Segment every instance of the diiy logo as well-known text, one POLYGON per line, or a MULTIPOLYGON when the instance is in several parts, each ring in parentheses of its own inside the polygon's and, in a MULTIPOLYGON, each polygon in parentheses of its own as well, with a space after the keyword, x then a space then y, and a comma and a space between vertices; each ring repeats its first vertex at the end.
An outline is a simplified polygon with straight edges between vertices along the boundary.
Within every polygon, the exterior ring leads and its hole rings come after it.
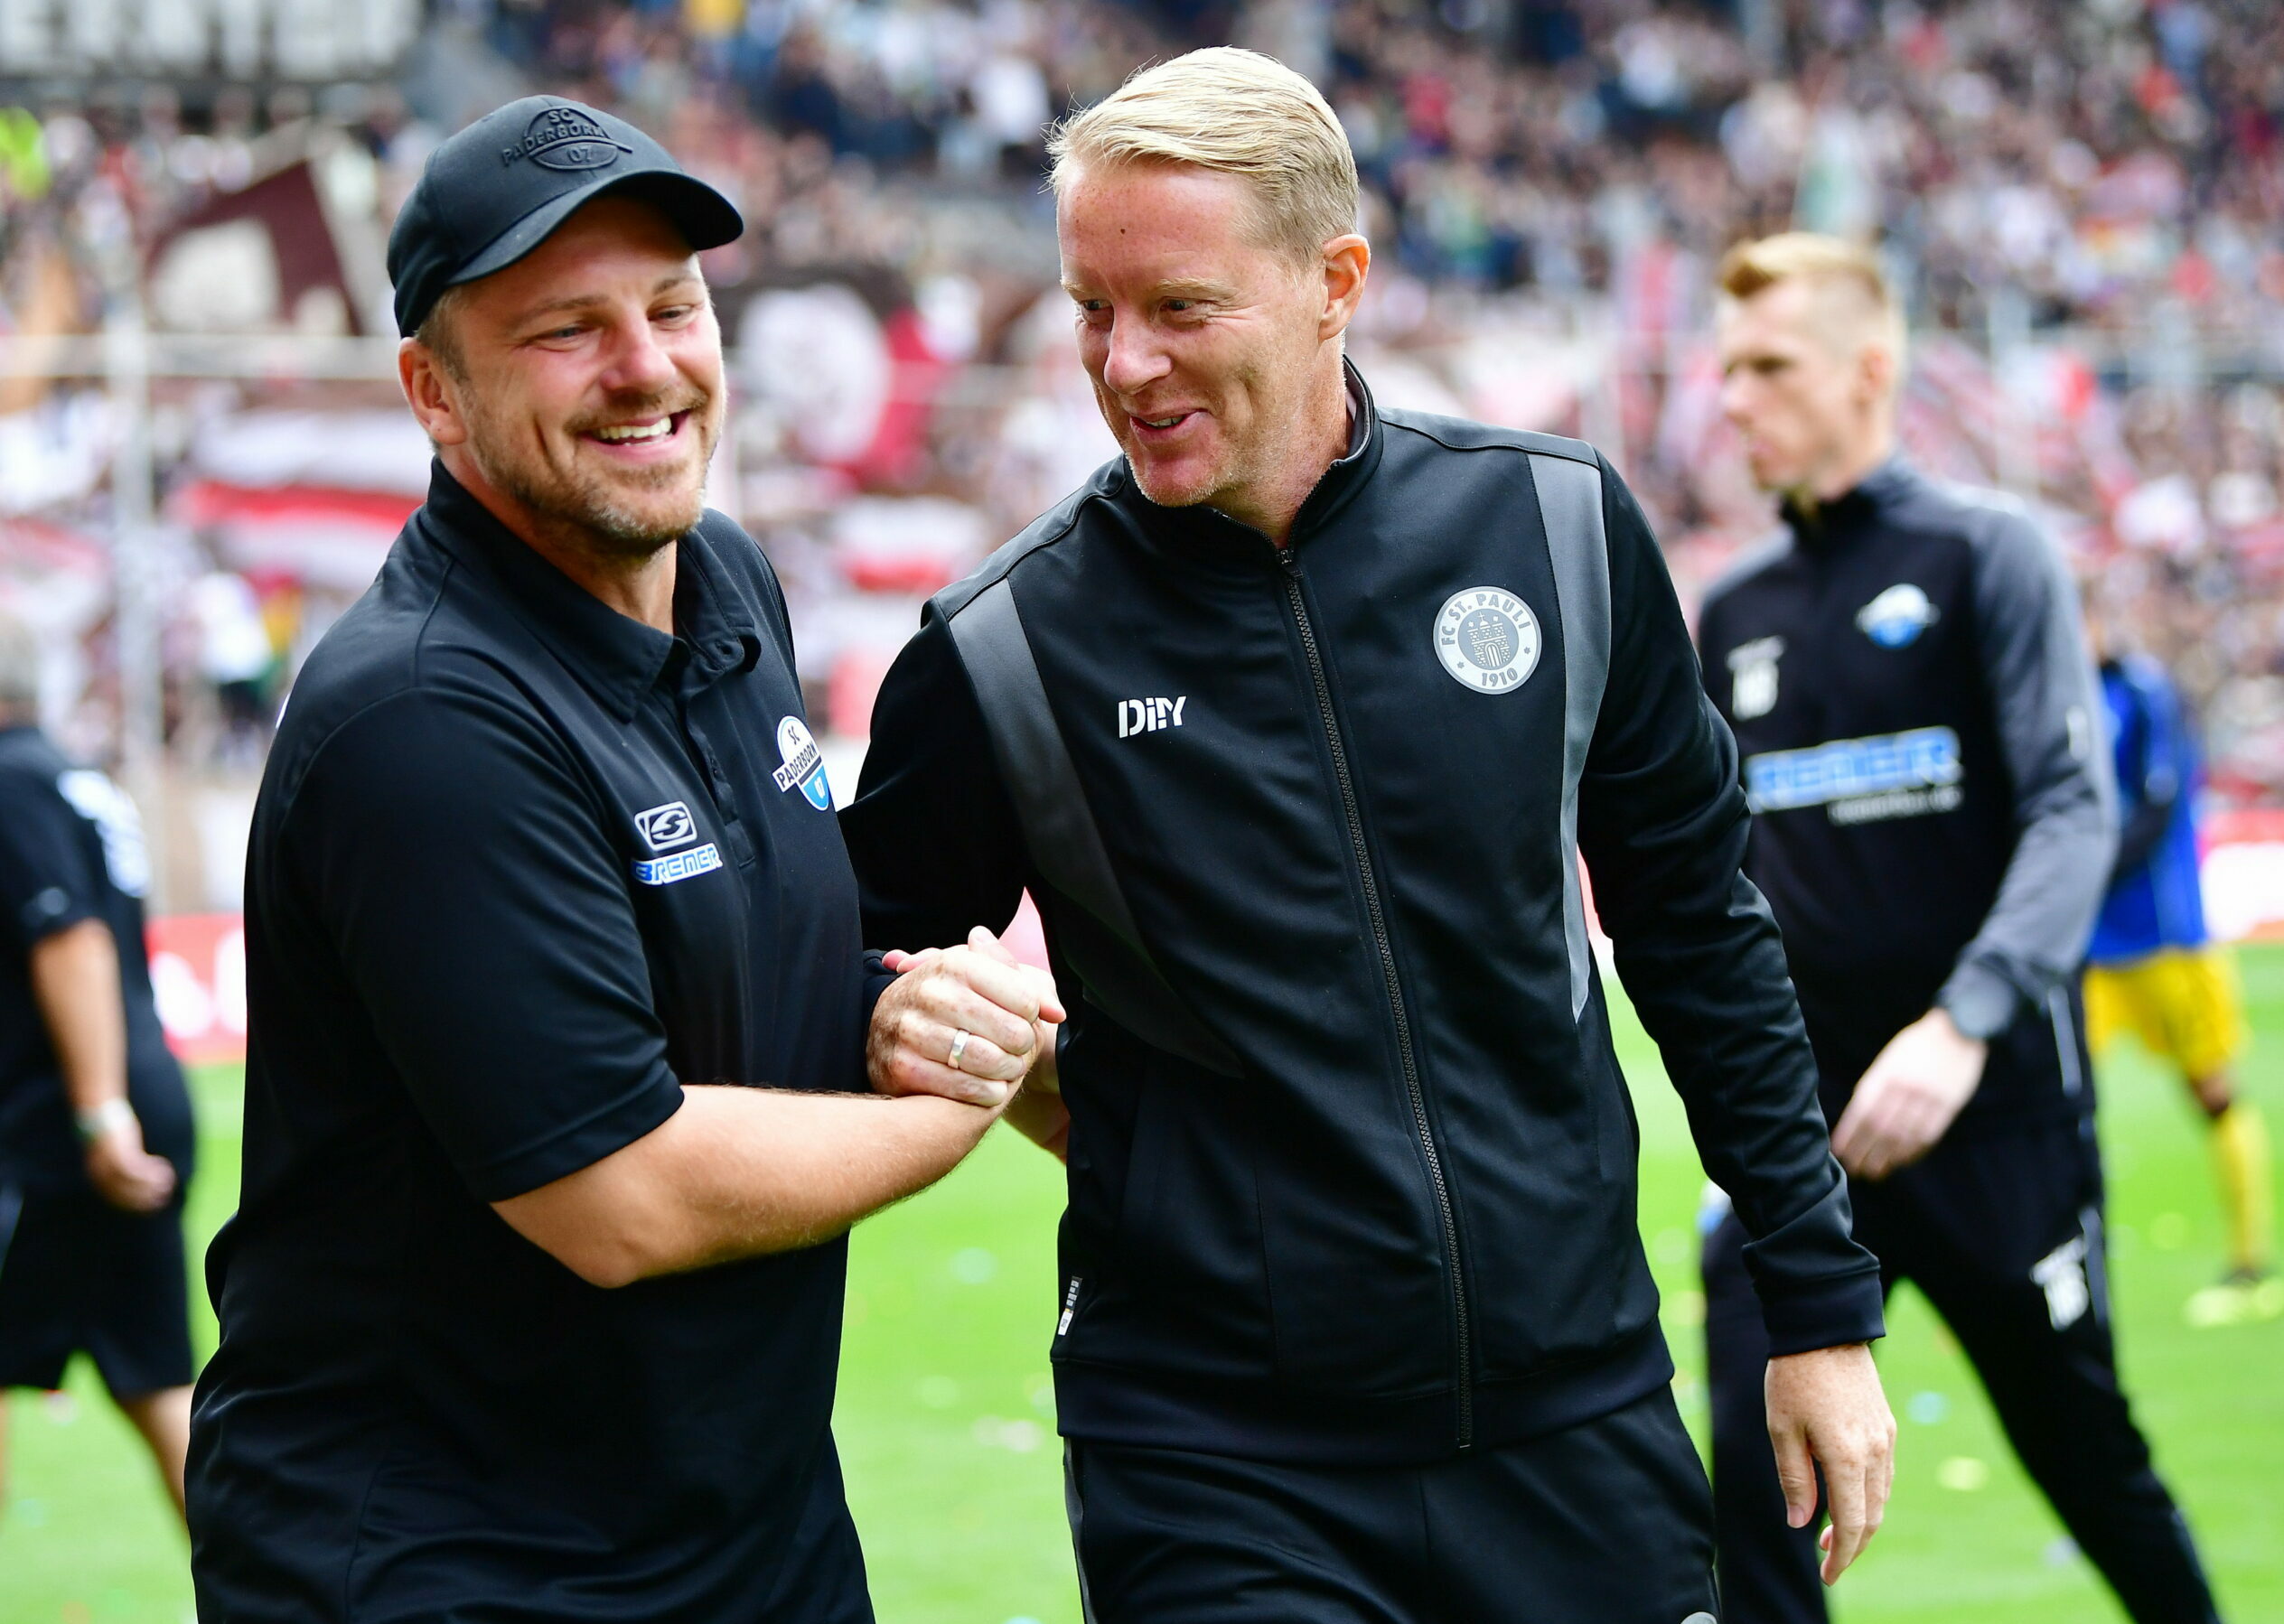
POLYGON ((1164 696, 1118 701, 1118 737, 1122 739, 1142 733, 1183 726, 1186 695, 1169 698, 1164 696))

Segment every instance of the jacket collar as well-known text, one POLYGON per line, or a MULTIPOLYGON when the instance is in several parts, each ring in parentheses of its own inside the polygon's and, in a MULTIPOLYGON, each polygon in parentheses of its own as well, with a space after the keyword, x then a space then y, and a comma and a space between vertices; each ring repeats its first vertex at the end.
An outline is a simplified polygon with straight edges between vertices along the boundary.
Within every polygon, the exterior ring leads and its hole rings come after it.
MULTIPOLYGON (((1381 456, 1384 434, 1371 391, 1353 362, 1343 358, 1350 420, 1348 450, 1329 466, 1297 512, 1288 540, 1295 548, 1328 524, 1369 481, 1381 456)), ((1187 553, 1226 561, 1243 557, 1265 562, 1273 550, 1262 531, 1203 504, 1175 509, 1149 501, 1133 479, 1130 466, 1120 460, 1113 498, 1154 533, 1187 553)))
POLYGON ((1781 517, 1796 537, 1810 545, 1839 539, 1867 528, 1912 491, 1921 478, 1899 453, 1893 453, 1849 490, 1824 504, 1803 504, 1788 496, 1780 506, 1781 517))
POLYGON ((433 463, 429 497, 414 521, 426 538, 497 582, 508 607, 621 722, 632 720, 643 696, 671 667, 689 686, 704 686, 732 670, 750 668, 760 654, 761 639, 751 607, 730 586, 701 525, 679 538, 673 618, 678 632, 671 636, 613 610, 568 578, 510 531, 437 462, 433 463))

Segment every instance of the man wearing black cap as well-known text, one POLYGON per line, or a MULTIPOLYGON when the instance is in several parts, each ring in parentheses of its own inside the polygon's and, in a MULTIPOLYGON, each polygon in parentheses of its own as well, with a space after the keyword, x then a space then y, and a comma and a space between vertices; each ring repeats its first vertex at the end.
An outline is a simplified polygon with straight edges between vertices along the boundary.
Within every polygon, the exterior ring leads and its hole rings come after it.
POLYGON ((862 958, 855 886, 795 678, 782 595, 754 543, 701 498, 725 405, 718 331, 693 253, 739 232, 737 212, 632 127, 571 103, 536 98, 501 109, 438 149, 391 238, 404 391, 438 452, 433 486, 371 590, 311 656, 271 753, 252 834, 247 891, 249 1030, 243 1203, 208 1263, 223 1338, 197 1395, 189 1500, 201 1618, 210 1620, 870 1619, 829 1430, 847 1227, 950 1169, 991 1125, 1025 1072, 1053 999, 984 938, 891 977, 862 958), (950 1099, 866 1094, 873 1080, 939 1086, 950 1099))

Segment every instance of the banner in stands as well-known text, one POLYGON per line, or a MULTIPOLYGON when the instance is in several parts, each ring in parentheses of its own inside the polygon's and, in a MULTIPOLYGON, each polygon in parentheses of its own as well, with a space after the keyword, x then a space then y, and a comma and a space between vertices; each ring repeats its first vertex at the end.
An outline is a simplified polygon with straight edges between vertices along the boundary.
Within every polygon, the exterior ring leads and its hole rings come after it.
POLYGON ((2245 807, 2215 812, 2205 818, 2202 887, 2209 929, 2216 938, 2284 940, 2284 807, 2245 807))
POLYGON ((147 931, 152 980, 157 1010, 173 1048, 184 1062, 193 1064, 240 1061, 245 1056, 247 1024, 244 933, 239 914, 175 914, 153 919, 147 931))

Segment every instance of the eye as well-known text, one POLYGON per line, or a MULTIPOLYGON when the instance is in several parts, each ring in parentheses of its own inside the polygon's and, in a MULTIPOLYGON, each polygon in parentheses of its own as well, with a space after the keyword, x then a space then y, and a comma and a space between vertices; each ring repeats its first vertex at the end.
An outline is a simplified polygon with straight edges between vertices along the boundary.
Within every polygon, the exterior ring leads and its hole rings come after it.
POLYGON ((697 306, 694 304, 681 304, 668 307, 657 313, 654 319, 664 324, 676 325, 694 318, 697 306))

